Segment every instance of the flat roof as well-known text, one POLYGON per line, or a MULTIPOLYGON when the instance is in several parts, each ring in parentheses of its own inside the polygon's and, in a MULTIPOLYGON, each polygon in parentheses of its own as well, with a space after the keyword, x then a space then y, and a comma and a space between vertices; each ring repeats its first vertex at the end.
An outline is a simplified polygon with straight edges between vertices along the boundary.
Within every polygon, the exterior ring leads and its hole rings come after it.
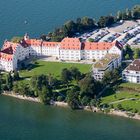
POLYGON ((119 55, 115 54, 107 54, 104 58, 95 63, 93 67, 96 68, 98 68, 102 69, 107 67, 110 62, 114 59, 119 57, 119 55))

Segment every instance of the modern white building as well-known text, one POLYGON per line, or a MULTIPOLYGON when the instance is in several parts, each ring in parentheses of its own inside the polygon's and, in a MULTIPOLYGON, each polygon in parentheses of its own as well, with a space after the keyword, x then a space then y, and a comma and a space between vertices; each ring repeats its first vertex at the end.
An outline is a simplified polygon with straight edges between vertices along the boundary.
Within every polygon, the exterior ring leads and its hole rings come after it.
POLYGON ((95 59, 98 60, 103 58, 108 54, 116 54, 120 56, 121 59, 122 57, 122 46, 119 42, 111 43, 102 42, 94 43, 86 42, 82 42, 77 38, 65 38, 60 42, 48 42, 40 40, 35 39, 31 39, 26 35, 25 35, 23 40, 19 43, 14 43, 7 41, 5 41, 3 46, 0 52, 0 69, 6 71, 12 71, 16 69, 17 69, 18 65, 17 66, 18 63, 26 58, 28 58, 31 56, 51 56, 55 57, 60 60, 74 61, 83 60, 91 60, 95 59))
POLYGON ((94 79, 101 81, 102 80, 105 73, 105 72, 110 71, 111 71, 116 68, 118 68, 121 64, 121 59, 120 55, 116 54, 107 54, 106 56, 97 62, 93 65, 93 69, 92 70, 94 79))
POLYGON ((137 59, 133 61, 122 73, 122 77, 123 81, 134 83, 140 83, 140 59, 137 59))

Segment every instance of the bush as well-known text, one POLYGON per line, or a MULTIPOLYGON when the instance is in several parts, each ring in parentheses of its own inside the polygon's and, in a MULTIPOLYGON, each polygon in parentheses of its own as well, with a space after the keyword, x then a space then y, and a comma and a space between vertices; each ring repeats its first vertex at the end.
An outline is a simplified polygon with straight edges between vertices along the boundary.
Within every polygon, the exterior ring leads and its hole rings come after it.
POLYGON ((62 102, 60 101, 64 101, 64 97, 62 96, 58 96, 57 99, 57 101, 62 102))
POLYGON ((123 108, 121 104, 118 104, 117 107, 117 109, 122 110, 123 108))
POLYGON ((135 109, 134 108, 133 113, 138 113, 138 111, 139 110, 135 109))

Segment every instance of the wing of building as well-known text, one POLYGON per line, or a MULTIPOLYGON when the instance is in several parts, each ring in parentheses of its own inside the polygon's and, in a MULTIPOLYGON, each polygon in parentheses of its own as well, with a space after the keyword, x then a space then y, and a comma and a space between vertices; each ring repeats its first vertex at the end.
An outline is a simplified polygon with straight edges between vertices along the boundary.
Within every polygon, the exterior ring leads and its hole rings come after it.
POLYGON ((118 42, 117 41, 113 43, 99 42, 98 43, 82 42, 77 38, 65 38, 60 42, 48 42, 40 40, 35 39, 31 39, 26 35, 25 35, 23 40, 19 43, 14 43, 6 41, 5 41, 3 46, 0 52, 0 69, 6 71, 12 71, 16 69, 18 69, 18 63, 23 60, 31 56, 53 56, 57 58, 57 59, 70 61, 85 60, 91 60, 95 59, 98 60, 103 58, 108 54, 116 54, 122 57, 122 45, 118 42))
POLYGON ((137 59, 133 61, 122 73, 122 79, 127 82, 136 83, 140 83, 140 59, 137 59))

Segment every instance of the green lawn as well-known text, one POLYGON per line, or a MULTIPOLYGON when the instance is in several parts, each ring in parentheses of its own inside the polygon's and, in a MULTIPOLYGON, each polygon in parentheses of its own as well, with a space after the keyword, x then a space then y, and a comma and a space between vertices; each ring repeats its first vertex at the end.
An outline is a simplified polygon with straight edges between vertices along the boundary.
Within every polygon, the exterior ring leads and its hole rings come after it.
MULTIPOLYGON (((121 103, 122 107, 126 110, 127 110, 131 109, 129 110, 133 112, 136 108, 138 111, 139 113, 140 111, 140 100, 131 100, 129 101, 124 101, 121 103)), ((118 105, 118 103, 114 104, 113 103, 114 107, 118 105)))
POLYGON ((68 68, 68 69, 72 67, 76 67, 83 73, 88 73, 90 71, 91 67, 92 66, 88 64, 84 64, 70 63, 54 62, 39 61, 36 61, 37 63, 38 64, 34 64, 32 69, 30 70, 25 70, 20 72, 20 75, 24 77, 30 77, 35 75, 46 74, 44 75, 50 74, 55 75, 53 76, 59 77, 63 68, 68 68))
POLYGON ((121 91, 116 91, 118 92, 114 92, 114 94, 100 98, 102 99, 102 103, 107 103, 107 104, 112 102, 124 99, 135 98, 136 98, 140 99, 140 93, 136 92, 121 91))
POLYGON ((119 85, 120 88, 115 91, 114 92, 111 88, 106 90, 105 94, 102 96, 101 100, 102 104, 110 104, 111 102, 113 105, 115 107, 119 104, 121 104, 124 109, 128 110, 128 108, 132 110, 130 111, 134 111, 136 108, 140 113, 140 84, 124 83, 123 83, 119 85), (131 98, 135 98, 135 100, 132 100, 131 98), (116 101, 120 101, 117 103, 115 103, 116 101), (124 100, 124 99, 128 99, 128 100, 124 100), (130 98, 131 100, 129 100, 130 98), (112 102, 113 102, 114 102, 113 104, 112 102))

